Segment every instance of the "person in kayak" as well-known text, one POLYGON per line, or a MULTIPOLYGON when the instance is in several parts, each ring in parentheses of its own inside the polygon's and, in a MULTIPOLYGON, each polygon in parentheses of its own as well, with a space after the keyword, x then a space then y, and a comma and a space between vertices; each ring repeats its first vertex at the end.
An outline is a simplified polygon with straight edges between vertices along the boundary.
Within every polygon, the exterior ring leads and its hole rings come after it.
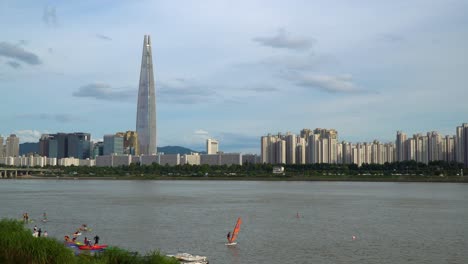
POLYGON ((230 242, 231 234, 231 232, 228 232, 227 237, 228 242, 230 242))
POLYGON ((92 246, 91 245, 89 238, 88 240, 86 236, 84 239, 84 245, 88 246, 92 246))
POLYGON ((100 239, 98 235, 97 234, 94 238, 94 243, 95 241, 94 245, 98 245, 99 241, 99 239, 100 239))

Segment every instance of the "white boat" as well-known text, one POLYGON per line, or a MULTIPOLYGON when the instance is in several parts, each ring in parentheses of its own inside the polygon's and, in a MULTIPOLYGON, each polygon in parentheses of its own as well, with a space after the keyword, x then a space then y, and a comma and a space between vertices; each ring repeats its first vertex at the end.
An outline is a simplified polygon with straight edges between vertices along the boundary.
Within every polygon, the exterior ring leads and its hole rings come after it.
POLYGON ((190 264, 207 264, 209 263, 206 256, 192 255, 188 253, 178 253, 175 255, 166 255, 169 257, 173 257, 180 261, 181 263, 190 264))

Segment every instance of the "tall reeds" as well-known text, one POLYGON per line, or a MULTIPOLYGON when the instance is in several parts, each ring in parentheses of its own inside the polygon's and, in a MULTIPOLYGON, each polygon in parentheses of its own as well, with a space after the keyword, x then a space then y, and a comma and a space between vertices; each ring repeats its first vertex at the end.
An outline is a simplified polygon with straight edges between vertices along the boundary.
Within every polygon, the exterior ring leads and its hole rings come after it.
POLYGON ((73 250, 67 247, 62 243, 53 238, 39 237, 40 238, 33 237, 31 231, 25 228, 23 222, 12 219, 2 219, 0 222, 0 263, 25 264, 122 264, 175 264, 180 263, 176 260, 162 255, 158 252, 153 252, 146 255, 141 255, 118 248, 111 247, 100 253, 92 254, 84 253, 76 256, 73 250))

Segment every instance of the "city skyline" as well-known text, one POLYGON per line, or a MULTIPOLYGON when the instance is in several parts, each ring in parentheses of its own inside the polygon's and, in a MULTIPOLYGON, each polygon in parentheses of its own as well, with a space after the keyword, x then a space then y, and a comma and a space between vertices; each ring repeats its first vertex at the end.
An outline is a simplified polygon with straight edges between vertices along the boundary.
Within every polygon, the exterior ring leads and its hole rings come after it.
POLYGON ((433 1, 430 6, 424 1, 378 3, 371 1, 350 4, 344 0, 332 3, 239 1, 234 4, 223 1, 207 1, 202 4, 192 1, 125 2, 121 1, 66 3, 43 1, 30 2, 2 1, 0 5, 0 87, 3 97, 8 98, 0 107, 0 135, 17 134, 20 139, 37 139, 44 133, 86 131, 96 139, 103 139, 104 135, 133 129, 135 122, 135 103, 137 98, 141 35, 152 34, 158 98, 158 146, 179 145, 202 151, 206 138, 215 138, 222 142, 223 150, 258 154, 260 136, 275 131, 298 131, 305 127, 332 127, 340 131, 341 139, 353 142, 369 142, 375 140, 393 143, 396 130, 402 130, 409 134, 435 130, 453 136, 453 127, 466 121, 468 110, 464 77, 467 66, 466 48, 468 41, 467 18, 463 11, 468 8, 466 1, 433 1), (173 17, 185 17, 175 22, 173 17))

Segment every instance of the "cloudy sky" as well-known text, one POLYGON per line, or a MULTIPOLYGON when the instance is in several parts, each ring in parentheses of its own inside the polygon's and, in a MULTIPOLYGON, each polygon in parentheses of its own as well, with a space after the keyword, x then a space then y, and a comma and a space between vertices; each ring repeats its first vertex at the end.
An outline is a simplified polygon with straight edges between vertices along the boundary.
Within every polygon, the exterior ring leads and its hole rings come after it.
POLYGON ((0 0, 0 134, 18 133, 22 142, 37 140, 41 133, 69 132, 82 131, 91 133, 95 140, 106 134, 135 129, 136 105, 143 35, 151 34, 156 84, 158 146, 179 145, 202 151, 206 137, 218 138, 223 151, 259 152, 260 136, 270 133, 287 132, 299 133, 302 128, 336 128, 340 139, 354 142, 371 140, 392 141, 398 129, 410 134, 435 130, 445 134, 454 134, 456 126, 468 121, 468 1, 464 0, 381 0, 355 0, 226 1, 218 0, 118 1, 114 0, 50 1, 0 0))

